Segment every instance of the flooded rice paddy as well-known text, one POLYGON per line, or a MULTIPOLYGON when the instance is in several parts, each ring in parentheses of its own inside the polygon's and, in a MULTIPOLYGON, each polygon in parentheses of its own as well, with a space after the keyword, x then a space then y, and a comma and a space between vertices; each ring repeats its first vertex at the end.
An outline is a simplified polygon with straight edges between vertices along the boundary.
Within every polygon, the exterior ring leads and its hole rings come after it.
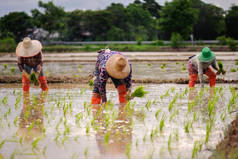
MULTIPOLYGON (((145 79, 147 78, 157 80, 155 79, 166 80, 171 80, 181 78, 188 78, 187 65, 187 61, 159 61, 157 62, 132 62, 133 74, 133 78, 138 79, 145 79)), ((92 74, 95 68, 95 63, 89 62, 52 62, 46 62, 43 67, 46 77, 58 76, 65 75, 63 76, 80 77, 84 77, 90 74, 92 74)), ((238 64, 234 61, 223 61, 224 68, 227 72, 225 77, 221 75, 217 77, 227 80, 238 80, 238 64)), ((15 63, 2 63, 0 66, 0 71, 1 69, 0 75, 16 75, 20 76, 20 71, 15 63)))
MULTIPOLYGON (((23 94, 20 85, 0 85, 0 152, 0 156, 7 158, 27 159, 38 158, 56 158, 61 159, 70 158, 74 159, 79 158, 99 159, 110 158, 136 158, 140 159, 149 158, 207 158, 218 142, 223 138, 226 127, 233 120, 238 109, 237 104, 238 93, 233 89, 232 85, 219 85, 213 90, 207 87, 204 89, 187 90, 187 85, 169 84, 149 84, 143 86, 148 93, 145 98, 136 98, 132 100, 126 105, 119 105, 117 93, 113 87, 109 86, 107 96, 110 101, 103 107, 93 110, 90 101, 92 89, 82 85, 50 85, 50 89, 48 93, 41 93, 41 89, 34 87, 30 89, 30 94, 23 94)), ((138 85, 133 85, 134 90, 138 85)))

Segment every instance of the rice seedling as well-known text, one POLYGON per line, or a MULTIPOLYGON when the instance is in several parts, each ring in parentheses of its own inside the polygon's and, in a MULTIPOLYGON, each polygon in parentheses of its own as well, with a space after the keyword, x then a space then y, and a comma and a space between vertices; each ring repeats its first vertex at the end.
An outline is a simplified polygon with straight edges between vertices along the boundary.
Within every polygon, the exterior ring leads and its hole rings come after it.
POLYGON ((126 146, 126 152, 125 152, 128 159, 131 159, 131 146, 132 148, 131 143, 128 143, 126 146))
POLYGON ((168 140, 168 149, 170 153, 171 154, 172 154, 172 150, 171 145, 172 138, 171 133, 168 140))
POLYGON ((237 69, 232 68, 231 70, 230 68, 230 72, 237 72, 237 69))
POLYGON ((162 110, 163 109, 158 109, 155 114, 155 118, 158 120, 159 115, 162 110))
POLYGON ((156 128, 151 130, 150 137, 150 138, 153 143, 154 137, 156 137, 158 133, 158 127, 156 127, 156 128))
POLYGON ((164 115, 163 115, 160 121, 159 128, 160 126, 160 130, 162 133, 165 123, 166 116, 164 115))
POLYGON ((86 147, 84 151, 84 157, 87 158, 88 158, 88 147, 86 147))
POLYGON ((32 146, 32 150, 37 149, 38 142, 40 141, 40 138, 36 138, 36 140, 35 138, 31 144, 32 146))
POLYGON ((78 159, 79 158, 79 154, 77 153, 73 153, 72 157, 70 158, 73 159, 78 159))
POLYGON ((164 69, 166 67, 167 63, 163 63, 160 67, 162 69, 164 69))
POLYGON ((219 69, 217 73, 218 75, 222 73, 224 75, 226 72, 224 69, 223 63, 220 61, 218 61, 218 65, 219 69))
POLYGON ((14 74, 16 70, 15 66, 14 68, 13 66, 10 71, 11 71, 11 74, 14 74))
POLYGON ((182 65, 181 70, 184 71, 186 70, 186 68, 183 62, 182 65))
POLYGON ((79 72, 82 72, 82 65, 80 64, 79 63, 78 68, 79 72))
POLYGON ((147 110, 148 112, 151 108, 151 101, 149 99, 145 105, 145 107, 147 110))
POLYGON ((213 120, 215 119, 211 119, 210 121, 207 121, 206 128, 206 135, 205 142, 206 144, 209 140, 210 135, 212 128, 213 124, 213 120))
POLYGON ((2 99, 2 103, 5 105, 9 104, 8 103, 8 96, 7 95, 2 99))
POLYGON ((190 131, 191 123, 189 121, 185 124, 184 128, 186 133, 189 133, 190 131))
POLYGON ((63 146, 64 144, 68 138, 67 136, 64 136, 61 143, 63 146))
POLYGON ((18 117, 19 116, 16 116, 13 122, 16 127, 17 127, 18 117))
POLYGON ((0 151, 1 149, 5 143, 5 140, 2 140, 0 144, 0 151))
POLYGON ((29 78, 31 83, 32 83, 36 86, 39 86, 39 81, 37 77, 35 76, 37 76, 35 72, 33 72, 31 73, 29 78))
POLYGON ((148 63, 147 66, 149 68, 152 66, 150 65, 152 64, 148 63))
POLYGON ((178 96, 177 92, 176 94, 172 101, 170 102, 169 107, 169 113, 173 107, 175 102, 176 102, 178 96))
POLYGON ((178 63, 180 62, 176 62, 176 65, 180 64, 178 63))
POLYGON ((108 144, 109 142, 110 136, 110 132, 107 132, 104 137, 104 144, 108 144))
POLYGON ((127 95, 127 99, 130 100, 136 97, 137 97, 141 98, 145 96, 148 92, 144 91, 144 87, 142 86, 140 86, 136 88, 131 94, 132 95, 127 95))
POLYGON ((89 134, 90 130, 90 124, 87 124, 86 127, 86 134, 89 134))
POLYGON ((174 133, 174 134, 176 141, 179 141, 179 133, 177 129, 174 133))
POLYGON ((7 64, 3 64, 5 71, 7 69, 8 65, 7 64))
POLYGON ((95 80, 91 79, 88 84, 91 88, 93 85, 94 81, 95 80))
POLYGON ((203 143, 199 141, 195 141, 194 144, 192 154, 192 159, 194 159, 199 151, 201 151, 203 144, 203 143))

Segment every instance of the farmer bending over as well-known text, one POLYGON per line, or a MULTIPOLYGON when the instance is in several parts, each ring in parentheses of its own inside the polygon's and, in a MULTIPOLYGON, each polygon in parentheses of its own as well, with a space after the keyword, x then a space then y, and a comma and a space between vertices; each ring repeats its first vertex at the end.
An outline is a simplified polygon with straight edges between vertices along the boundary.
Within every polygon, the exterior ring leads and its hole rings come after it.
POLYGON ((206 47, 201 50, 203 51, 199 53, 201 54, 195 55, 190 57, 188 63, 188 70, 190 78, 189 83, 189 88, 192 87, 194 87, 198 77, 199 75, 199 79, 202 87, 204 87, 203 80, 203 74, 206 74, 209 78, 210 87, 214 87, 216 83, 216 73, 211 69, 210 65, 216 70, 218 71, 218 69, 216 65, 216 57, 214 53, 210 51, 211 50, 207 47, 206 47))
POLYGON ((22 75, 23 91, 29 91, 30 83, 30 75, 32 71, 32 70, 36 73, 36 77, 38 78, 40 85, 40 86, 43 91, 47 91, 48 89, 47 82, 42 70, 42 53, 41 51, 42 47, 41 43, 37 40, 32 40, 28 37, 25 37, 22 42, 19 43, 16 49, 16 54, 18 57, 18 66, 20 70, 23 74, 22 75))
POLYGON ((108 78, 111 78, 114 84, 117 89, 119 96, 119 102, 121 103, 125 103, 127 102, 126 97, 127 93, 129 93, 131 89, 132 81, 131 82, 132 72, 131 65, 129 64, 127 59, 121 54, 119 52, 108 50, 110 49, 103 49, 97 52, 100 54, 98 55, 94 73, 95 78, 94 83, 94 87, 91 100, 91 104, 95 105, 96 104, 106 103, 107 102, 106 91, 106 83, 108 78))

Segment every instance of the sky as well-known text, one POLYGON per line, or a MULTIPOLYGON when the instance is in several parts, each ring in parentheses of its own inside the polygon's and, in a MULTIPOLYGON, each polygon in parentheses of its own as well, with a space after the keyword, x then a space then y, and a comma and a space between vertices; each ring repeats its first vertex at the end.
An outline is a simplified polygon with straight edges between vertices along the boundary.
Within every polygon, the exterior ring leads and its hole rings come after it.
MULTIPOLYGON (((66 11, 71 11, 76 9, 85 10, 91 9, 94 10, 104 9, 112 3, 121 3, 125 5, 125 6, 129 4, 134 2, 134 0, 51 0, 53 1, 55 5, 63 7, 66 11)), ((0 0, 0 17, 4 16, 10 12, 17 11, 23 11, 30 14, 30 10, 36 8, 38 8, 38 0, 0 0)), ((233 4, 234 4, 238 5, 238 0, 202 0, 207 3, 211 3, 217 6, 221 7, 226 10, 233 4)), ((172 1, 170 0, 156 0, 160 5, 164 5, 165 1, 172 1)), ((48 0, 41 0, 44 2, 50 1, 48 0)))

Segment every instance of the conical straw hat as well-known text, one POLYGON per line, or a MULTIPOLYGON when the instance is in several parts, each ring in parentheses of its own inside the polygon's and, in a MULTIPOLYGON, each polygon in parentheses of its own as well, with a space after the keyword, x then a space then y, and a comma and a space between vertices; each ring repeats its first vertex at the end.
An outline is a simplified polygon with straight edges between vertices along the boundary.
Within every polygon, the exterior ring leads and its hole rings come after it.
POLYGON ((42 47, 41 43, 37 40, 32 40, 28 37, 25 37, 22 42, 19 43, 16 49, 16 55, 20 57, 31 57, 36 55, 41 51, 42 47))
POLYGON ((108 60, 106 64, 106 70, 109 75, 114 78, 119 79, 124 79, 129 75, 130 71, 130 67, 127 59, 121 55, 117 54, 115 54, 111 56, 108 60))

